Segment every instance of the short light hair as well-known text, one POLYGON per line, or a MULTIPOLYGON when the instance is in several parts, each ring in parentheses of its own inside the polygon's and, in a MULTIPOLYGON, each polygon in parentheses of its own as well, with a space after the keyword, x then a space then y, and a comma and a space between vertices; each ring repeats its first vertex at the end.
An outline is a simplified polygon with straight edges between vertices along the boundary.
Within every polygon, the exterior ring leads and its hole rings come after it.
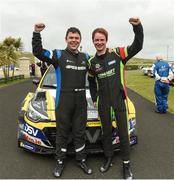
POLYGON ((156 60, 162 60, 163 58, 163 56, 159 54, 157 55, 156 56, 156 60))

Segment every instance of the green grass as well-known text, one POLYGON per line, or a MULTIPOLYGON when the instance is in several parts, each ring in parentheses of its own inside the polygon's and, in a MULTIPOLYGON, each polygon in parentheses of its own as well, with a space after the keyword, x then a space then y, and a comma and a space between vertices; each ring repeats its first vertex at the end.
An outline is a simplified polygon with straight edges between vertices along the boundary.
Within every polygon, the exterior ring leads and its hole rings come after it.
POLYGON ((133 57, 130 61, 129 60, 127 64, 129 65, 132 64, 136 65, 134 64, 146 66, 150 66, 156 61, 153 59, 149 59, 137 58, 133 57))
MULTIPOLYGON (((134 71, 126 71, 126 79, 127 87, 131 89, 147 99, 154 103, 155 102, 154 93, 154 79, 147 76, 144 76, 142 71, 141 70, 138 70, 134 71)), ((170 92, 168 100, 169 107, 168 111, 174 114, 174 87, 170 86, 170 92)))
POLYGON ((23 82, 27 80, 28 79, 22 79, 18 80, 9 81, 6 83, 0 83, 0 88, 6 87, 9 86, 23 82))

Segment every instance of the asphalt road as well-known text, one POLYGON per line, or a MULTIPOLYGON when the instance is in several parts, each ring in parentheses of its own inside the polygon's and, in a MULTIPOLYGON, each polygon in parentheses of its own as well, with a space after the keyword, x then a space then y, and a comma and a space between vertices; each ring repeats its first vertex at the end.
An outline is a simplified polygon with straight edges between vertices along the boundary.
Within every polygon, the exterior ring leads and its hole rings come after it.
MULTIPOLYGON (((154 105, 129 89, 128 94, 130 98, 134 103, 136 108, 137 114, 138 133, 139 143, 131 149, 131 154, 132 170, 134 173, 134 178, 140 179, 174 179, 174 137, 174 116, 169 113, 163 115, 154 113, 154 105)), ((35 91, 35 86, 29 81, 8 87, 0 89, 0 179, 15 179, 19 178, 26 179, 44 179, 53 178, 52 173, 55 165, 54 156, 44 156, 31 153, 17 147, 17 125, 18 113, 21 103, 28 91, 35 91)), ((122 178, 122 171, 120 153, 116 152, 114 159, 114 164, 108 172, 102 175, 98 170, 103 160, 103 154, 95 155, 90 155, 88 159, 89 164, 93 169, 93 174, 89 176, 84 174, 77 166, 73 156, 69 157, 63 174, 62 178, 83 179, 95 178, 100 179, 118 179, 122 178)))

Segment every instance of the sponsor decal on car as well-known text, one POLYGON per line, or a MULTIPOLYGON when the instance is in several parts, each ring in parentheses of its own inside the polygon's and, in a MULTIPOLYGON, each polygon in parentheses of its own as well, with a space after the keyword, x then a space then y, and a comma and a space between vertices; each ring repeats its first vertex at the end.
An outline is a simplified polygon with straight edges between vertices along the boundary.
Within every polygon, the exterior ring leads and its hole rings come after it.
POLYGON ((96 129, 95 133, 92 135, 91 136, 90 131, 86 130, 85 132, 88 139, 90 143, 95 143, 98 139, 100 135, 101 131, 101 129, 96 129))
POLYGON ((112 142, 112 144, 116 144, 120 143, 120 141, 119 136, 116 136, 112 142))
POLYGON ((137 136, 133 136, 135 137, 131 137, 130 140, 130 145, 137 144, 137 136))
POLYGON ((32 151, 35 151, 35 147, 24 143, 22 142, 20 142, 20 146, 32 151))
POLYGON ((51 147, 46 145, 45 146, 45 142, 44 144, 41 139, 31 136, 25 132, 23 132, 23 138, 24 140, 32 143, 37 145, 49 148, 52 148, 52 145, 51 147))
POLYGON ((36 138, 33 137, 25 133, 24 135, 23 133, 23 139, 27 141, 32 142, 34 144, 41 145, 42 143, 40 139, 36 138))
POLYGON ((101 122, 100 121, 96 121, 90 122, 91 121, 87 122, 87 126, 90 127, 100 127, 101 126, 101 122))
POLYGON ((43 141, 47 141, 47 139, 41 130, 36 128, 32 126, 27 123, 22 124, 24 125, 19 125, 24 128, 21 128, 21 130, 25 132, 29 135, 34 137, 38 137, 37 138, 42 140, 43 141))
POLYGON ((31 135, 36 137, 38 133, 38 129, 36 129, 32 127, 27 124, 25 124, 24 128, 25 132, 26 132, 31 135))

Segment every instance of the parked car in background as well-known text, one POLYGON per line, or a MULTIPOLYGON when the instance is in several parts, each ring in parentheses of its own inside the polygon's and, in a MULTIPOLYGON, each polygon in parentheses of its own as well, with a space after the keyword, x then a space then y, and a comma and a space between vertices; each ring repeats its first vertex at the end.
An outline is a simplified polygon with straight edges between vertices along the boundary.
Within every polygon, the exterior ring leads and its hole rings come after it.
POLYGON ((150 67, 144 67, 142 68, 143 74, 151 77, 154 77, 153 70, 152 66, 150 67))

